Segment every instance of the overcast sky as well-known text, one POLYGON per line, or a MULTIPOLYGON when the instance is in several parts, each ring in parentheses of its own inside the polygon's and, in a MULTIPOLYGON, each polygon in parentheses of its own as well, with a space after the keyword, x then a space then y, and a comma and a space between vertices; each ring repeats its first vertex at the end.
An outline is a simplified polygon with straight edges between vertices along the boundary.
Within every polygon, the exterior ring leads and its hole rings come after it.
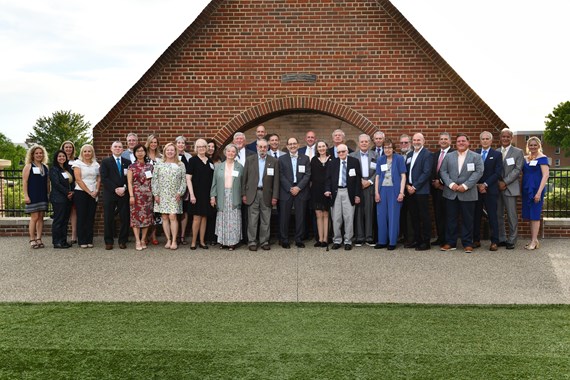
MULTIPOLYGON (((39 117, 49 116, 56 110, 70 110, 84 115, 94 127, 102 118, 197 16, 210 1, 204 0, 104 0, 94 1, 50 0, 0 0, 0 130, 14 142, 23 142, 39 117)), ((516 130, 544 129, 544 118, 560 102, 570 100, 570 51, 568 47, 570 0, 425 0, 391 0, 394 4, 457 72, 510 127, 516 130)))

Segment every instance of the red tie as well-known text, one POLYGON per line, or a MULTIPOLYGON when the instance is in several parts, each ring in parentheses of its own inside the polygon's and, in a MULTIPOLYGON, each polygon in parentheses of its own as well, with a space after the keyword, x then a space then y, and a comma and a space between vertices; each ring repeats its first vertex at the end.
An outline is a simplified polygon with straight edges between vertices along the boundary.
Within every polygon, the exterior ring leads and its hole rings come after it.
POLYGON ((439 172, 441 165, 445 155, 445 151, 443 150, 442 150, 439 157, 437 167, 437 172, 439 172))

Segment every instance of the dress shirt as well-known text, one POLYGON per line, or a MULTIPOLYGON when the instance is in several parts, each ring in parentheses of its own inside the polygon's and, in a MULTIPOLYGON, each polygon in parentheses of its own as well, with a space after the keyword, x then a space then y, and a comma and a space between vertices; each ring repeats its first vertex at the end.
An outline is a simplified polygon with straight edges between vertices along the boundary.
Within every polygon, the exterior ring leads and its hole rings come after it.
POLYGON ((238 160, 242 166, 245 166, 246 154, 246 149, 244 146, 242 149, 238 151, 238 160))
POLYGON ((340 160, 340 167, 338 181, 338 186, 346 186, 346 183, 342 184, 343 178, 343 172, 345 172, 345 179, 348 180, 348 173, 344 171, 348 171, 347 166, 347 160, 340 160))
POLYGON ((458 166, 459 174, 461 173, 464 162, 466 158, 467 152, 467 150, 463 152, 459 152, 458 150, 458 166))
POLYGON ((369 152, 364 152, 360 152, 361 163, 362 177, 365 178, 369 178, 369 152))
POLYGON ((293 155, 290 155, 291 157, 292 166, 293 170, 293 182, 296 183, 297 183, 297 178, 296 174, 297 170, 297 154, 293 155))
POLYGON ((257 187, 259 188, 263 187, 263 176, 266 160, 266 158, 262 158, 261 156, 258 156, 259 172, 259 178, 257 187))
POLYGON ((412 173, 413 167, 417 158, 417 157, 423 148, 423 147, 418 150, 419 151, 414 150, 413 153, 411 160, 410 166, 409 179, 409 183, 413 185, 412 173))

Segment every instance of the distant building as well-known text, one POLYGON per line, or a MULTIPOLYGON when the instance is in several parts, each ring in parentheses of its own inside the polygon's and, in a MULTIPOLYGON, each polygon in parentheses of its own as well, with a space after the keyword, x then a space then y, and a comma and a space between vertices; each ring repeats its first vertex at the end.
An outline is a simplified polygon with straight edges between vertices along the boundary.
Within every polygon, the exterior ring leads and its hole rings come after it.
POLYGON ((526 142, 531 136, 535 136, 539 137, 542 143, 544 154, 549 157, 550 167, 554 169, 559 168, 570 168, 570 156, 565 155, 566 151, 559 146, 554 146, 544 141, 544 130, 532 130, 530 131, 522 131, 514 132, 514 145, 524 150, 526 146, 526 142))

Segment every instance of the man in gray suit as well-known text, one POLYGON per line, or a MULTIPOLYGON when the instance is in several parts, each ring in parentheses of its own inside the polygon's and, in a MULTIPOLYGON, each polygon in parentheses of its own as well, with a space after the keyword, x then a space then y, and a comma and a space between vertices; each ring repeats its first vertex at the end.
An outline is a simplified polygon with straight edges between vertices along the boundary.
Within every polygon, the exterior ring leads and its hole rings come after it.
POLYGON ((504 246, 508 249, 514 249, 517 238, 518 221, 517 208, 517 197, 520 196, 520 186, 519 179, 524 163, 524 154, 522 150, 511 145, 513 136, 513 132, 509 128, 504 128, 501 132, 500 136, 501 146, 501 150, 503 160, 502 177, 499 181, 499 187, 500 193, 497 204, 498 214, 499 236, 499 246, 504 246), (509 237, 506 233, 504 218, 504 210, 506 209, 509 227, 509 237))
POLYGON ((271 156, 267 155, 268 147, 268 143, 264 138, 256 142, 258 154, 247 156, 242 185, 243 203, 248 206, 248 226, 247 231, 249 251, 257 251, 256 237, 259 223, 259 244, 263 250, 269 250, 270 225, 270 221, 272 206, 277 205, 279 190, 279 169, 278 160, 271 156))
POLYGON ((362 176, 361 181, 362 193, 361 202, 356 205, 355 216, 355 246, 359 247, 364 243, 370 246, 375 246, 373 231, 373 227, 375 218, 374 205, 374 183, 376 167, 376 160, 377 156, 375 151, 370 149, 371 141, 370 136, 362 133, 359 137, 359 149, 349 155, 358 159, 360 164, 362 176))
POLYGON ((441 251, 448 251, 455 250, 458 236, 458 217, 460 213, 462 221, 461 230, 462 234, 461 239, 465 253, 473 253, 473 227, 475 207, 478 199, 477 183, 484 173, 484 168, 481 155, 469 150, 469 137, 461 132, 456 139, 456 150, 446 155, 440 168, 440 176, 445 185, 443 195, 446 200, 447 214, 446 243, 441 247, 441 251))

